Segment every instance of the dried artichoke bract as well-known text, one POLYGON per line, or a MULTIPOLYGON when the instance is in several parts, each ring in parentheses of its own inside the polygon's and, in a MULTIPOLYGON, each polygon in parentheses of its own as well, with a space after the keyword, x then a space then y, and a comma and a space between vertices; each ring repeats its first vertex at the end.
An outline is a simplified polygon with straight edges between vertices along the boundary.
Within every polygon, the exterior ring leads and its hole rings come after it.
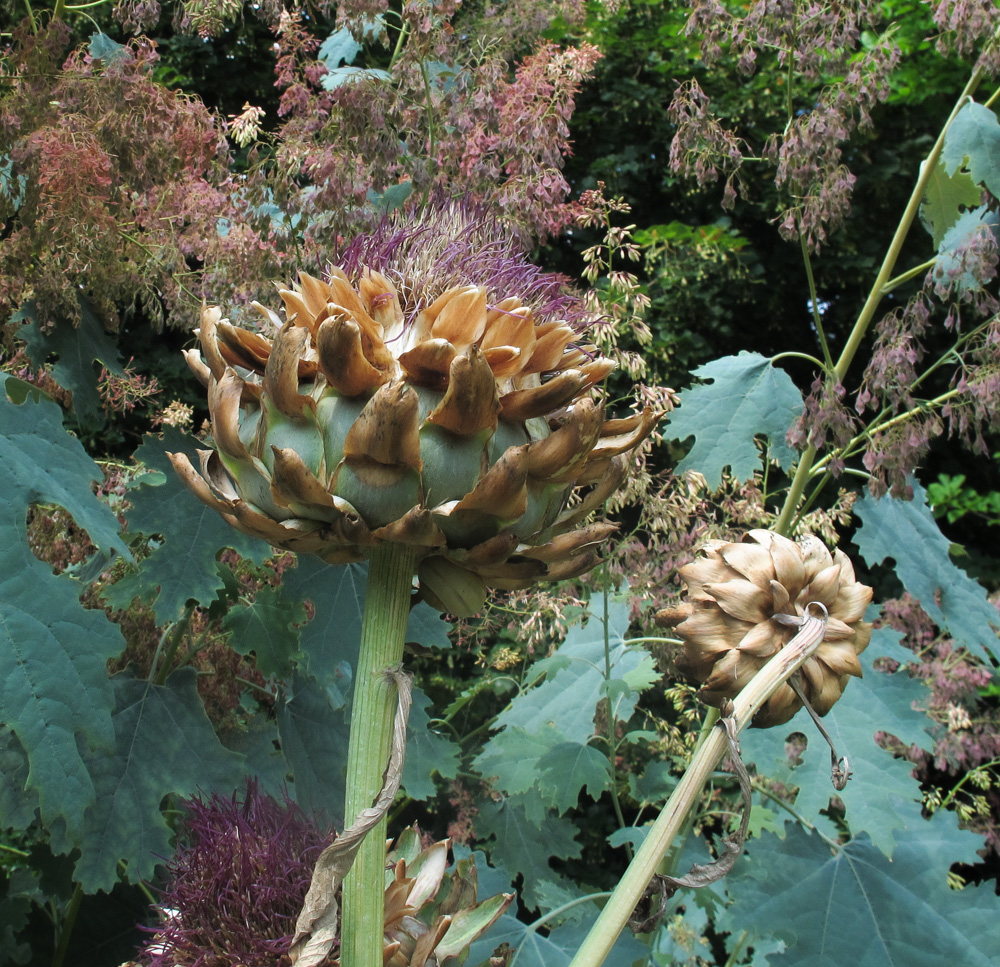
POLYGON ((429 967, 455 967, 466 959, 470 945, 494 923, 512 903, 515 894, 502 893, 483 901, 477 901, 478 883, 474 859, 470 857, 458 861, 453 872, 447 874, 448 841, 437 842, 421 850, 419 834, 411 827, 404 831, 387 857, 387 881, 385 897, 385 967, 409 967, 414 964, 429 967))
MULTIPOLYGON (((764 664, 797 633, 797 626, 781 620, 781 616, 802 617, 811 602, 821 603, 828 612, 824 639, 799 672, 800 689, 817 714, 825 715, 842 694, 849 677, 863 674, 857 657, 870 642, 871 625, 861 619, 872 598, 872 589, 858 582, 849 558, 837 548, 831 553, 818 538, 808 537, 795 541, 763 529, 750 531, 741 542, 711 541, 702 546, 695 561, 679 569, 687 588, 687 600, 678 608, 665 610, 655 616, 661 625, 672 626, 685 643, 676 663, 682 672, 703 685, 698 695, 713 706, 736 696, 764 664)), ((752 724, 759 728, 786 723, 803 705, 793 689, 786 682, 757 713, 752 724)))
POLYGON ((487 588, 520 589, 540 580, 577 576, 596 564, 598 547, 615 528, 606 522, 577 526, 615 490, 626 469, 624 457, 651 432, 656 418, 648 411, 622 420, 606 420, 592 389, 615 365, 554 311, 566 301, 531 305, 539 270, 514 256, 481 270, 482 283, 454 284, 464 264, 476 275, 476 260, 450 255, 421 262, 421 233, 413 231, 398 244, 368 248, 379 268, 361 262, 330 270, 328 282, 301 273, 297 284, 279 290, 285 316, 257 304, 263 332, 234 327, 214 307, 203 310, 200 332, 202 355, 190 350, 187 362, 207 386, 215 451, 201 451, 198 470, 182 453, 170 457, 191 491, 239 530, 285 549, 318 555, 332 564, 363 560, 380 541, 415 546, 423 596, 441 610, 468 616, 481 608, 487 588), (446 289, 432 277, 440 264, 448 264, 446 289), (575 488, 584 498, 566 508, 575 488))

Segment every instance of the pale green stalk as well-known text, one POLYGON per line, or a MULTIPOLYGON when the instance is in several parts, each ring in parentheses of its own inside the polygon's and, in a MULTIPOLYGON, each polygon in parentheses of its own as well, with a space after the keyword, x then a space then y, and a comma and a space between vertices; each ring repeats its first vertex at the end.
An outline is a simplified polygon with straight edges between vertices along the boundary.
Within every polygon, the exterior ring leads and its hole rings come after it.
MULTIPOLYGON (((703 786, 728 748, 727 736, 719 727, 703 733, 703 739, 693 756, 684 775, 643 842, 569 967, 600 967, 616 941, 677 834, 684 828, 689 814, 698 803, 703 786)), ((822 638, 825 625, 823 620, 809 617, 796 637, 773 657, 734 699, 734 714, 738 731, 748 724, 755 713, 786 680, 812 655, 822 638)))
MULTIPOLYGON (((918 179, 891 242, 881 267, 849 337, 833 370, 827 377, 841 384, 875 316, 876 309, 894 282, 892 274, 906 238, 916 218, 925 194, 927 184, 939 161, 946 133, 952 121, 982 80, 982 70, 977 68, 959 98, 933 147, 922 165, 918 179)), ((773 528, 777 533, 788 536, 797 509, 810 476, 818 448, 810 445, 802 454, 781 512, 773 528)))
MULTIPOLYGON (((351 825, 361 810, 370 807, 381 789, 389 754, 397 703, 396 687, 385 678, 385 669, 401 664, 408 616, 415 557, 413 549, 401 545, 383 544, 376 549, 370 562, 362 628, 360 653, 355 678, 348 757, 345 825, 351 825)), ((367 836, 343 885, 343 914, 341 928, 341 964, 345 967, 382 967, 383 957, 386 822, 384 818, 367 836)))

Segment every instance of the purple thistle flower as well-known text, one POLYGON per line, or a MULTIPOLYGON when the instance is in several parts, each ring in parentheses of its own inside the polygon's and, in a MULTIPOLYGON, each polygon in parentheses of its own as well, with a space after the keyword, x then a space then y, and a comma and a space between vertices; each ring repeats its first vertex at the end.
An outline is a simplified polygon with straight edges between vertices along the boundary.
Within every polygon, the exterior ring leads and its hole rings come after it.
POLYGON ((522 242, 501 220, 481 206, 452 201, 436 201, 420 214, 399 210, 387 216, 370 232, 356 236, 333 259, 355 283, 365 267, 382 273, 396 286, 403 311, 408 320, 449 288, 465 285, 478 285, 486 289, 490 300, 499 300, 514 294, 531 309, 537 324, 559 319, 580 333, 591 325, 594 317, 585 307, 580 294, 570 288, 568 277, 539 268, 528 260, 522 242))
POLYGON ((185 802, 187 813, 182 829, 191 843, 181 848, 168 866, 170 879, 158 906, 164 922, 151 930, 155 935, 138 954, 137 963, 147 967, 270 967, 286 962, 295 922, 310 882, 313 867, 328 838, 292 801, 281 803, 258 791, 256 779, 249 779, 242 802, 234 794, 230 800, 216 794, 206 801, 199 797, 185 802))

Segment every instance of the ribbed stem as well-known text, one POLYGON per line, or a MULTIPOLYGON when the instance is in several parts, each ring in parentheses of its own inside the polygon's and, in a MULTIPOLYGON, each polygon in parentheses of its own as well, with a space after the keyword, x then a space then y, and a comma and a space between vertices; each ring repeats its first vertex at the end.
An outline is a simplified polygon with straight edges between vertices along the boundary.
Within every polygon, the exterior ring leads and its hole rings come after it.
MULTIPOLYGON (((377 548, 370 561, 358 665, 355 679, 348 758, 345 824, 350 825, 361 810, 371 806, 380 790, 389 754, 397 699, 395 686, 388 682, 383 671, 402 662, 414 564, 414 551, 406 546, 386 544, 377 548)), ((384 818, 367 836, 344 883, 341 934, 341 962, 344 967, 383 967, 384 881, 386 824, 384 818)))
MULTIPOLYGON (((600 967, 613 946, 678 832, 683 828, 688 814, 695 806, 705 783, 728 748, 726 736, 720 728, 712 728, 704 737, 677 786, 572 961, 569 967, 600 967)), ((825 627, 823 619, 806 618, 799 633, 764 666, 734 699, 734 714, 738 729, 742 729, 764 703, 812 654, 822 639, 825 627)))

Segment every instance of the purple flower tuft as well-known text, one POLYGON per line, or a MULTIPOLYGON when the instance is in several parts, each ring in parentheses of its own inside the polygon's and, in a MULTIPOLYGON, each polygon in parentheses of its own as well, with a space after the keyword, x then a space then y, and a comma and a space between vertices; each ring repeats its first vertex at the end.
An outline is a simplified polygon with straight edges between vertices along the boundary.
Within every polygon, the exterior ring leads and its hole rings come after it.
POLYGON ((364 267, 381 272, 397 287, 403 311, 408 320, 449 288, 465 285, 483 286, 492 302, 515 296, 532 309, 537 324, 559 319, 579 332, 591 326, 594 315, 587 310, 579 293, 570 288, 567 276, 542 270, 528 260, 522 243, 502 221, 481 206, 451 201, 438 201, 418 215, 399 209, 386 217, 373 231, 355 237, 334 259, 355 283, 364 267))
POLYGON ((170 879, 159 904, 163 922, 138 955, 136 962, 144 967, 271 967, 288 962, 286 955, 316 859, 329 838, 291 801, 281 803, 258 791, 256 780, 250 779, 243 799, 213 796, 206 801, 199 797, 188 801, 183 830, 190 843, 180 849, 168 867, 170 879))

